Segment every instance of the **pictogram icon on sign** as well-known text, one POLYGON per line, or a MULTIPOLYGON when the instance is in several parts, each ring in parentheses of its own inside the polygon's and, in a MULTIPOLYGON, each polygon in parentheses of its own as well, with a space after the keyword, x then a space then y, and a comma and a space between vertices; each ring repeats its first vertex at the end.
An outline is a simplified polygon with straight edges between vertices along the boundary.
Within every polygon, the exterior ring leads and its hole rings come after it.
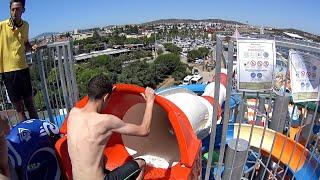
POLYGON ((253 60, 250 62, 251 66, 255 66, 256 64, 257 63, 253 60))

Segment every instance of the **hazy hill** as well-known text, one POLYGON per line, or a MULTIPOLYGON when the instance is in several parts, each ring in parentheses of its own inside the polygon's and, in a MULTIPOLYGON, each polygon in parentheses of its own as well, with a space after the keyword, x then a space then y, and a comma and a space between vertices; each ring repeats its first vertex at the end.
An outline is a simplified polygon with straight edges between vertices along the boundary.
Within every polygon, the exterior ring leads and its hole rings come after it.
POLYGON ((205 22, 218 23, 235 24, 242 25, 244 24, 236 21, 232 21, 217 19, 203 19, 199 20, 189 19, 159 19, 161 20, 157 20, 149 22, 143 23, 143 25, 148 25, 165 24, 170 24, 187 23, 194 23, 205 22))

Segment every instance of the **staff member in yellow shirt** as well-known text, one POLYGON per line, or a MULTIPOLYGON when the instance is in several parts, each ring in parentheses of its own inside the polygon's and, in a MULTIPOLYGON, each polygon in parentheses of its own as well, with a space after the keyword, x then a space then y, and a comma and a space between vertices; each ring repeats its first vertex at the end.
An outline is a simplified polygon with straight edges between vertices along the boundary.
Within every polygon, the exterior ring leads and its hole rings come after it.
POLYGON ((25 52, 34 49, 31 45, 28 40, 29 27, 28 23, 21 18, 21 17, 25 10, 25 0, 10 0, 10 19, 5 20, 0 23, 0 73, 2 73, 2 78, 4 82, 8 92, 9 97, 11 101, 14 105, 21 121, 26 120, 27 118, 24 109, 24 105, 29 113, 30 119, 39 118, 35 108, 33 100, 32 88, 29 69, 26 61, 26 57, 25 52))

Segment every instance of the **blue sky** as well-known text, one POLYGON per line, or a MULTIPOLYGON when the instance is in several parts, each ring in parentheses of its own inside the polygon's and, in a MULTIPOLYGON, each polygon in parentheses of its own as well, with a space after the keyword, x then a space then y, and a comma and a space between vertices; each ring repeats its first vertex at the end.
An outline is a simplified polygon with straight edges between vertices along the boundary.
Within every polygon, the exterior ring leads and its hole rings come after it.
MULTIPOLYGON (((138 0, 44 0, 26 0, 26 11, 23 17, 30 23, 30 38, 44 32, 59 32, 71 30, 79 28, 95 27, 103 25, 138 23, 165 18, 191 18, 195 19, 212 18, 218 18, 243 22, 247 21, 251 24, 256 25, 272 26, 276 27, 285 28, 291 27, 310 32, 320 34, 320 25, 319 21, 320 15, 320 0, 228 0, 138 0)), ((9 15, 9 0, 0 0, 0 20, 6 19, 9 15)))

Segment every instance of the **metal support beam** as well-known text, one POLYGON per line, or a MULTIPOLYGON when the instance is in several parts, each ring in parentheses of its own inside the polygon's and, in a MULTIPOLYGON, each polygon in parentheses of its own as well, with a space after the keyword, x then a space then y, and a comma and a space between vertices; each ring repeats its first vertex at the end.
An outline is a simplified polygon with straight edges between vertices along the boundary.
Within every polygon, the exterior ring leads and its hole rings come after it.
POLYGON ((288 106, 290 101, 290 97, 287 93, 283 96, 277 96, 275 99, 272 115, 271 122, 269 128, 281 133, 283 132, 285 125, 287 117, 288 111, 288 106))
POLYGON ((225 165, 223 174, 222 179, 225 180, 237 180, 241 179, 242 175, 243 168, 246 161, 247 153, 248 153, 249 145, 248 141, 241 139, 233 139, 228 142, 226 152, 225 161, 224 165, 225 165), (234 156, 235 160, 233 162, 233 158, 234 156))
POLYGON ((265 114, 265 102, 266 98, 264 97, 259 97, 259 101, 258 110, 259 112, 256 118, 256 124, 259 125, 263 122, 261 122, 262 120, 262 116, 260 115, 265 114))

